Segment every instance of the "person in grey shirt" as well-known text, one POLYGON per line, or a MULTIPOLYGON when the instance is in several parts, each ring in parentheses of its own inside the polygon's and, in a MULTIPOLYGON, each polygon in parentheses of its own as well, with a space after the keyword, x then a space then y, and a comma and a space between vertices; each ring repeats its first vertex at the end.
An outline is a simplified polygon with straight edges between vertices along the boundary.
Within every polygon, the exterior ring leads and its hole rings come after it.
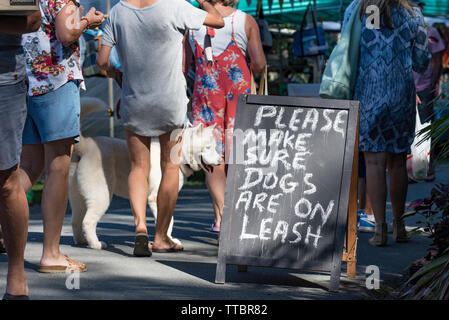
POLYGON ((40 27, 41 21, 40 10, 28 16, 0 16, 0 148, 0 224, 3 231, 4 241, 8 258, 8 270, 6 292, 3 299, 7 300, 22 299, 28 299, 28 289, 24 267, 24 252, 27 238, 28 222, 28 202, 24 191, 21 186, 18 172, 22 142, 22 134, 27 112, 27 89, 24 53, 21 44, 21 34, 35 31, 40 27))
POLYGON ((183 53, 182 46, 185 30, 190 29, 198 30, 203 25, 219 28, 224 26, 224 19, 213 6, 203 0, 198 1, 204 10, 196 8, 184 0, 127 0, 119 3, 112 9, 106 22, 102 44, 97 61, 99 68, 107 72, 110 77, 116 77, 116 71, 110 67, 109 58, 112 47, 116 47, 123 68, 121 107, 121 114, 125 127, 131 163, 131 170, 128 181, 131 206, 135 218, 136 238, 134 252, 135 256, 151 256, 152 252, 149 246, 146 221, 146 206, 148 194, 148 180, 150 165, 150 151, 151 137, 159 136, 161 148, 161 157, 162 179, 157 199, 158 213, 155 236, 152 251, 157 252, 174 252, 183 250, 182 246, 173 242, 167 235, 168 227, 173 214, 177 198, 179 166, 170 159, 171 151, 180 141, 171 139, 171 133, 182 126, 186 117, 188 99, 186 93, 186 81, 183 74, 183 53))

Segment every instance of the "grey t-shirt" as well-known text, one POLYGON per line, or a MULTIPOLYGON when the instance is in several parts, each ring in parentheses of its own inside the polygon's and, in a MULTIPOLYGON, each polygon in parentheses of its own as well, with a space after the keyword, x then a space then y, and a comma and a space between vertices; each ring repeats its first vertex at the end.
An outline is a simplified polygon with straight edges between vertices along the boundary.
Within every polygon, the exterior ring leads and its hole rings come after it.
POLYGON ((182 72, 183 56, 182 43, 185 29, 199 30, 204 22, 208 13, 193 6, 185 0, 159 0, 152 5, 139 9, 126 2, 122 1, 112 8, 106 22, 102 44, 111 47, 116 46, 123 72, 123 86, 120 113, 124 121, 125 127, 136 134, 144 136, 158 136, 181 126, 185 121, 188 101, 186 93, 186 81, 182 72))
POLYGON ((15 84, 23 80, 26 76, 26 69, 24 52, 23 48, 21 44, 21 35, 12 35, 0 34, 0 85, 10 85, 15 84))

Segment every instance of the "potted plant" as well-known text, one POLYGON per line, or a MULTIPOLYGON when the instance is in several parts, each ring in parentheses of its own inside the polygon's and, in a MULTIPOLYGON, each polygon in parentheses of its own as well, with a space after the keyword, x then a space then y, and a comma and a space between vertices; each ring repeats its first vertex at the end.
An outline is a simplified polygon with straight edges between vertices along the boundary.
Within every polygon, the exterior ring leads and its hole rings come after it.
POLYGON ((404 214, 404 218, 416 215, 420 215, 424 218, 418 222, 419 226, 410 231, 409 236, 425 233, 432 239, 432 243, 428 255, 424 258, 413 263, 410 268, 410 277, 403 287, 401 297, 408 299, 438 299, 445 300, 449 299, 449 183, 447 184, 438 184, 432 189, 430 197, 413 201, 409 207, 412 210, 404 214))
MULTIPOLYGON (((413 201, 409 207, 410 211, 404 214, 404 218, 415 215, 421 215, 423 219, 417 223, 421 225, 413 229, 409 234, 410 237, 419 234, 425 233, 432 239, 432 243, 425 258, 413 262, 410 268, 410 276, 408 280, 402 288, 402 298, 411 299, 436 299, 449 300, 449 183, 447 184, 439 184, 434 187, 431 192, 430 197, 413 201)), ((443 159, 449 158, 449 84, 445 83, 440 91, 440 95, 434 100, 437 113, 437 119, 431 124, 419 132, 418 136, 422 137, 421 142, 430 138, 432 142, 432 151, 438 158, 443 159)))

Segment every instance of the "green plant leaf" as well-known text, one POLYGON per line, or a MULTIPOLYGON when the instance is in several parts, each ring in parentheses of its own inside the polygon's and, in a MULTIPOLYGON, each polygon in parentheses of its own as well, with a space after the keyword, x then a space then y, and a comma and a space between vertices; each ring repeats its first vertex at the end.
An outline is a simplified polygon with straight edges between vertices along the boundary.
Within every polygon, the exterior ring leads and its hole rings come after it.
POLYGON ((429 283, 432 279, 440 270, 438 267, 435 267, 423 275, 418 281, 415 286, 419 288, 429 283))
POLYGON ((434 221, 436 219, 439 214, 438 212, 437 214, 433 214, 428 217, 424 220, 425 222, 430 223, 434 221))
POLYGON ((440 157, 443 158, 449 155, 449 141, 444 140, 446 134, 449 129, 449 114, 435 121, 429 126, 427 126, 420 131, 417 135, 422 139, 418 142, 421 144, 430 137, 432 140, 432 145, 431 150, 434 150, 436 148, 440 148, 442 152, 440 153, 440 157))
POLYGON ((410 283, 410 281, 422 276, 428 272, 448 262, 449 260, 449 254, 446 254, 437 259, 430 263, 425 265, 414 274, 406 283, 410 283))
POLYGON ((439 299, 442 300, 448 291, 449 287, 449 271, 447 271, 443 277, 440 277, 443 279, 440 279, 441 283, 441 289, 439 299))
POLYGON ((404 218, 416 215, 417 213, 417 211, 411 211, 404 213, 401 218, 403 219, 404 218))
POLYGON ((411 231, 407 233, 408 237, 411 238, 422 234, 422 231, 418 229, 414 230, 411 231))

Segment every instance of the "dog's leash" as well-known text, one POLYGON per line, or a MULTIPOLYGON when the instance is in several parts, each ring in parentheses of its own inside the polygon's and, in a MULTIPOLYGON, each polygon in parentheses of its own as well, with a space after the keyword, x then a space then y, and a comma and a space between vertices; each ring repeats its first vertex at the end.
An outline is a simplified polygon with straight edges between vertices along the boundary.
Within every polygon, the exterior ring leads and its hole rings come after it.
POLYGON ((184 139, 184 135, 187 129, 193 127, 191 123, 188 121, 186 121, 182 127, 181 134, 180 134, 178 139, 178 143, 182 142, 182 139, 184 139))

